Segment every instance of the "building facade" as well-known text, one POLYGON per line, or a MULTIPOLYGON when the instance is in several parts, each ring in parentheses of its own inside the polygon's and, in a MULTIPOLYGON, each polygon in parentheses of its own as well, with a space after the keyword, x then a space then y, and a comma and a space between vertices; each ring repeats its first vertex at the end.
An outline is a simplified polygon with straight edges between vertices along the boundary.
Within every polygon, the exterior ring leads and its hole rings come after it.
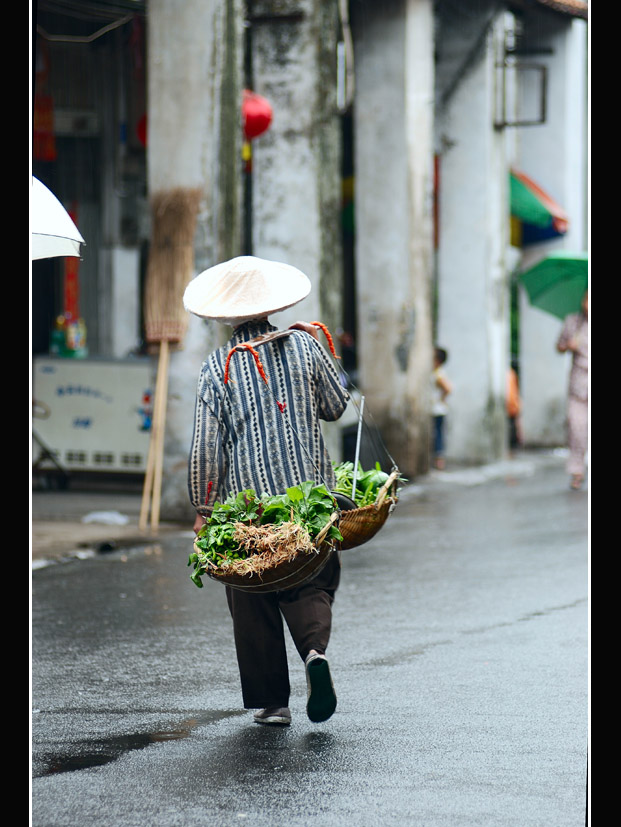
MULTIPOLYGON (((274 319, 282 327, 302 316, 324 321, 339 340, 346 366, 390 454, 411 479, 429 468, 431 353, 435 342, 449 350, 447 369, 453 381, 447 451, 455 462, 488 462, 506 453, 505 376, 512 356, 519 355, 526 441, 534 446, 563 444, 566 365, 551 348, 558 324, 529 307, 519 290, 519 354, 512 353, 512 277, 519 263, 551 246, 586 249, 587 5, 579 0, 458 3, 454 0, 333 0, 242 0, 114 2, 99 4, 98 15, 77 0, 59 11, 41 0, 36 6, 36 69, 33 80, 33 172, 70 208, 87 243, 79 267, 79 314, 86 322, 88 359, 156 361, 157 341, 149 341, 145 294, 154 257, 156 220, 173 192, 196 193, 191 250, 181 280, 220 260, 245 252, 291 262, 309 274, 314 288, 306 303, 274 319), (533 177, 570 215, 568 232, 535 245, 516 245, 511 233, 510 172, 515 166, 533 177), (269 101, 274 115, 268 130, 252 141, 244 139, 241 109, 243 89, 252 89, 269 101)), ((192 317, 171 354, 162 515, 187 514, 185 479, 196 377, 204 354, 221 341, 226 331, 192 317)), ((68 293, 67 260, 33 262, 32 350, 35 358, 48 354, 55 318, 65 311, 68 293)), ((350 417, 328 436, 335 457, 347 452, 354 420, 350 417)))

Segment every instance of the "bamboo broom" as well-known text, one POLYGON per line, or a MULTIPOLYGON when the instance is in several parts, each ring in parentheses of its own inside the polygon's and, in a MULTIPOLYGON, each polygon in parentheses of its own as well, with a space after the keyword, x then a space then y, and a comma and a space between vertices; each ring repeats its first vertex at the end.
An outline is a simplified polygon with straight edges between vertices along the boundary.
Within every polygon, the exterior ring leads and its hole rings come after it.
POLYGON ((159 343, 159 352, 152 425, 139 521, 141 531, 146 530, 150 510, 152 532, 157 534, 159 523, 168 386, 168 369, 171 344, 181 344, 187 329, 188 317, 183 305, 183 292, 193 274, 194 258, 194 238, 201 195, 200 189, 176 188, 170 191, 156 193, 151 200, 152 224, 151 242, 145 282, 144 308, 146 341, 150 344, 159 343))

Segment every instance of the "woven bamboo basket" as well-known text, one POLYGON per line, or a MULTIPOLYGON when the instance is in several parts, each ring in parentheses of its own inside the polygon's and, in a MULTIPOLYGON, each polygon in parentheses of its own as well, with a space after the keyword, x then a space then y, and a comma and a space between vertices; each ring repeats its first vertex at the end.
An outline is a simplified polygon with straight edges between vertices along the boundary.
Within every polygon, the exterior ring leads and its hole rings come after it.
POLYGON ((313 547, 309 550, 300 552, 290 559, 283 560, 275 564, 267 561, 264 568, 244 572, 236 570, 235 563, 224 568, 216 567, 208 568, 205 573, 213 580, 236 589, 252 593, 263 593, 293 588, 301 585, 317 575, 322 570, 337 547, 336 542, 324 540, 331 525, 339 520, 339 512, 334 512, 330 520, 315 539, 313 547))
POLYGON ((399 470, 395 468, 378 492, 375 502, 369 505, 341 512, 339 524, 339 530, 344 540, 338 545, 343 550, 355 548, 372 539, 384 525, 397 500, 396 486, 399 475, 399 470), (387 492, 392 488, 390 496, 387 492))

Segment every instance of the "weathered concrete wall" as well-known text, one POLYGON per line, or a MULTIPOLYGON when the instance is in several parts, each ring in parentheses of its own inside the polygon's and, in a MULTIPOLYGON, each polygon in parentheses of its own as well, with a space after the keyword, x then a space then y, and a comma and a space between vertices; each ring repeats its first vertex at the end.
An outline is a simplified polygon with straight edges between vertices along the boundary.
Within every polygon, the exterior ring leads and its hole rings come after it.
MULTIPOLYGON (((586 22, 553 16, 537 17, 531 28, 536 38, 533 45, 538 51, 537 61, 548 67, 548 110, 545 125, 520 130, 516 166, 535 179, 568 213, 570 222, 567 234, 555 240, 523 248, 523 267, 541 257, 549 250, 561 248, 578 252, 585 251, 587 243, 586 226, 587 195, 586 172, 586 22)), ((565 444, 566 399, 570 358, 556 353, 555 345, 562 325, 561 321, 529 305, 525 291, 520 292, 520 357, 523 410, 522 421, 525 443, 535 446, 553 446, 565 444)))
MULTIPOLYGON (((240 253, 240 187, 242 58, 241 49, 242 3, 237 0, 154 0, 149 4, 148 31, 149 88, 148 183, 150 195, 178 188, 198 189, 202 192, 195 238, 193 276, 215 263, 240 253)), ((201 363, 208 352, 222 342, 228 331, 224 327, 190 316, 188 329, 182 345, 171 353, 161 511, 161 519, 193 519, 187 493, 187 462, 193 423, 196 384, 201 363)))
POLYGON ((407 462, 414 472, 428 471, 430 437, 429 400, 429 367, 432 361, 432 317, 433 231, 433 186, 434 182, 433 145, 435 114, 434 84, 435 80, 433 3, 428 0, 406 0, 405 65, 405 128, 407 139, 408 210, 410 223, 408 271, 411 289, 412 334, 408 333, 405 341, 411 344, 407 358, 406 379, 403 391, 398 397, 397 422, 402 423, 401 428, 396 428, 397 439, 400 429, 405 438, 407 447, 407 462))
POLYGON ((437 137, 440 161, 439 220, 439 247, 437 259, 438 305, 437 340, 449 353, 446 371, 453 385, 447 424, 447 456, 452 459, 479 463, 493 461, 503 455, 506 443, 506 419, 504 401, 507 368, 509 364, 509 295, 505 260, 509 223, 507 183, 506 135, 494 128, 495 115, 494 104, 497 52, 504 35, 504 18, 482 10, 479 15, 468 15, 471 31, 467 41, 458 20, 449 20, 442 30, 442 47, 450 53, 452 37, 463 61, 455 63, 455 81, 446 85, 446 93, 438 110, 437 137))
POLYGON ((336 3, 313 0, 278 2, 264 0, 252 4, 252 71, 255 91, 267 98, 273 109, 273 120, 269 130, 253 142, 253 254, 264 258, 286 261, 301 269, 310 277, 313 287, 310 296, 300 305, 279 315, 274 322, 282 326, 298 318, 300 311, 333 327, 340 322, 341 273, 340 258, 340 138, 336 96, 336 3))
MULTIPOLYGON (((253 254, 263 258, 288 262, 305 272, 312 282, 312 293, 300 304, 273 317, 271 321, 279 327, 285 327, 299 319, 324 322, 333 333, 341 323, 342 307, 340 144, 340 127, 336 101, 336 42, 338 30, 337 3, 319 0, 262 0, 253 3, 250 17, 253 90, 267 99, 273 108, 273 120, 268 131, 252 142, 252 216, 253 254)), ((340 455, 339 425, 324 427, 332 457, 340 455)))
POLYGON ((405 473, 413 476, 428 469, 428 379, 431 368, 431 325, 430 296, 432 235, 433 25, 430 3, 394 1, 379 5, 371 2, 357 3, 352 18, 356 79, 354 123, 356 195, 356 266, 358 309, 358 354, 361 389, 390 453, 405 473))

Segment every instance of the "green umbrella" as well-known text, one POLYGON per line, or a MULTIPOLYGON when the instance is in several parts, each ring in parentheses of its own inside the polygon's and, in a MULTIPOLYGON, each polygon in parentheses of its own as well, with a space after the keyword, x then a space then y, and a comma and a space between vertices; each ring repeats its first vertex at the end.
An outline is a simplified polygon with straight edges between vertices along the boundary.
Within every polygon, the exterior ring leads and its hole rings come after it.
POLYGON ((564 319, 568 314, 580 312, 582 298, 588 288, 588 254, 563 251, 557 251, 549 254, 535 265, 520 275, 520 280, 527 292, 531 305, 551 314, 560 319, 564 319))

